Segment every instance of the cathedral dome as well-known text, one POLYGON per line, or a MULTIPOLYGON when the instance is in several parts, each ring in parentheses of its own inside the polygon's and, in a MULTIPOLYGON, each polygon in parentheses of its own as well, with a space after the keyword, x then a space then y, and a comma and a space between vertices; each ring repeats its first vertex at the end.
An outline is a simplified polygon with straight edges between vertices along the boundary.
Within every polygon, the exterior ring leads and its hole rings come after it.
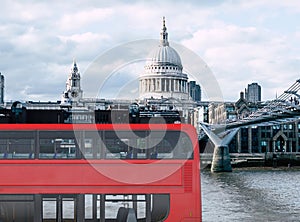
POLYGON ((189 93, 188 78, 187 74, 182 72, 183 68, 180 56, 175 49, 169 46, 167 29, 165 25, 165 18, 163 18, 163 27, 160 33, 160 44, 151 51, 149 59, 146 64, 144 68, 144 73, 140 76, 139 83, 139 92, 140 98, 153 98, 157 99, 166 98, 175 98, 180 100, 185 99, 189 99, 189 93))
POLYGON ((171 47, 167 45, 160 45, 157 49, 153 50, 151 54, 151 62, 152 64, 163 65, 172 65, 177 66, 182 69, 182 65, 180 57, 176 50, 171 47))
POLYGON ((155 65, 153 66, 162 65, 167 65, 176 66, 180 69, 182 69, 182 65, 180 56, 179 55, 175 49, 170 46, 169 46, 167 29, 165 25, 165 20, 163 17, 163 26, 162 30, 160 34, 160 43, 158 47, 153 50, 150 54, 150 61, 147 65, 155 65))

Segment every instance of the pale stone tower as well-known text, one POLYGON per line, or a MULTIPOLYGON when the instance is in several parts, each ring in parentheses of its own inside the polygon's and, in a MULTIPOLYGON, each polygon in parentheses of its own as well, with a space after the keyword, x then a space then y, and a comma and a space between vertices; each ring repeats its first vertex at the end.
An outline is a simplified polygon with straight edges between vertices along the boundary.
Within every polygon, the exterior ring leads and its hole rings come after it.
POLYGON ((0 71, 0 104, 3 104, 4 102, 4 77, 1 73, 0 71))
POLYGON ((80 79, 81 79, 79 71, 75 60, 74 59, 73 64, 70 73, 69 72, 68 78, 66 82, 66 89, 63 94, 62 97, 62 103, 64 103, 71 102, 69 103, 78 102, 81 98, 82 100, 83 93, 82 88, 81 90, 80 79))

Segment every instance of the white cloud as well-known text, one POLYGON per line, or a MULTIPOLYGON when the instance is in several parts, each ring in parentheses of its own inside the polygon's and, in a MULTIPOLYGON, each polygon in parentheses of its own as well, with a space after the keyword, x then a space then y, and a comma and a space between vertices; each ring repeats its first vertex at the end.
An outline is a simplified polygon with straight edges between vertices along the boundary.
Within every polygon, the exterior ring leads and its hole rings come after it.
POLYGON ((98 41, 99 43, 102 39, 103 40, 109 39, 109 35, 105 34, 98 34, 90 32, 86 32, 86 33, 79 34, 75 34, 70 36, 59 36, 60 40, 64 43, 66 43, 68 41, 73 41, 80 44, 88 42, 98 41))
MULTIPOLYGON (((211 68, 219 81, 223 91, 225 99, 233 100, 238 98, 238 92, 244 89, 250 82, 257 82, 262 85, 263 92, 265 89, 267 93, 264 93, 265 99, 272 99, 274 94, 270 93, 272 90, 266 87, 274 87, 288 81, 286 81, 286 76, 295 74, 296 68, 294 63, 292 67, 290 62, 293 57, 293 47, 288 41, 290 37, 283 34, 276 34, 271 30, 252 27, 241 27, 233 24, 227 25, 222 23, 212 28, 206 28, 198 30, 194 33, 192 38, 186 39, 181 43, 203 55, 203 58, 211 68)), ((297 79, 292 79, 291 84, 297 79)))
POLYGON ((243 8, 248 10, 249 9, 255 9, 259 7, 262 7, 272 9, 281 9, 279 10, 287 9, 293 11, 299 11, 300 9, 300 5, 298 0, 280 1, 282 0, 273 0, 271 4, 270 1, 266 0, 255 0, 249 1, 245 0, 239 5, 243 8))
POLYGON ((4 16, 0 19, 3 21, 8 22, 20 23, 24 24, 30 22, 35 22, 35 23, 42 19, 48 18, 50 17, 51 19, 52 14, 51 10, 49 10, 53 5, 44 4, 43 2, 39 1, 2 1, 1 4, 1 15, 4 16))
POLYGON ((79 30, 83 27, 88 25, 91 23, 96 25, 97 23, 101 22, 111 16, 113 16, 113 12, 114 12, 112 8, 95 8, 89 7, 86 9, 78 9, 73 13, 71 12, 67 14, 63 15, 63 16, 57 23, 57 24, 61 30, 79 30))

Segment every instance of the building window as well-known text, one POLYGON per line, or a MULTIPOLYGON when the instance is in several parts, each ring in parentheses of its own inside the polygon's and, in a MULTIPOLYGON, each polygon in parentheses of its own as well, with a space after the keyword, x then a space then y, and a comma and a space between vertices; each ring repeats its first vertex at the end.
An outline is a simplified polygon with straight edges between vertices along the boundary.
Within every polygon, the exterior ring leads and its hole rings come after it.
POLYGON ((267 146, 267 141, 261 141, 261 146, 267 146))

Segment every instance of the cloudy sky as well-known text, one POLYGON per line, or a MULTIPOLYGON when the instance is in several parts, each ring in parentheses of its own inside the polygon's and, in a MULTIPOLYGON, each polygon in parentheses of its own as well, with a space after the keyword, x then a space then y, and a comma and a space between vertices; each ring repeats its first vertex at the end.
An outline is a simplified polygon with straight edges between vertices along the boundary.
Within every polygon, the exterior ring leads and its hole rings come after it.
POLYGON ((283 1, 279 0, 203 1, 170 1, 100 1, 96 0, 92 1, 41 1, 27 0, 21 1, 2 0, 1 4, 0 31, 0 71, 5 77, 5 100, 28 100, 55 101, 60 99, 60 95, 64 89, 67 76, 71 67, 73 58, 75 57, 84 82, 86 71, 94 60, 114 47, 133 41, 147 39, 158 39, 161 28, 161 19, 165 16, 170 40, 186 47, 196 53, 207 65, 213 73, 219 84, 225 100, 234 101, 238 99, 240 93, 249 83, 256 82, 262 86, 262 94, 263 100, 269 100, 275 98, 276 93, 280 94, 299 78, 300 68, 300 2, 296 0, 283 1))

